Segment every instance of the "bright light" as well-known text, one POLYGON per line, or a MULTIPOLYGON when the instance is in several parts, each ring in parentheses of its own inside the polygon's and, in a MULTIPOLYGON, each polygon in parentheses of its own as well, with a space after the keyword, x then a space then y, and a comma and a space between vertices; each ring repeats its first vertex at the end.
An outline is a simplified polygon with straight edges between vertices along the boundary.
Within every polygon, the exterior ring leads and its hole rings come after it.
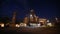
POLYGON ((30 18, 33 18, 32 14, 30 14, 30 18))
POLYGON ((40 24, 30 23, 31 26, 36 27, 40 27, 40 24))
POLYGON ((46 21, 49 22, 49 20, 46 21))
POLYGON ((2 28, 3 26, 4 28, 4 24, 0 24, 2 28))
POLYGON ((37 24, 38 26, 39 28, 41 24, 37 24))
POLYGON ((30 16, 32 17, 32 13, 30 16))
POLYGON ((17 23, 16 26, 16 27, 20 27, 17 23))
POLYGON ((24 23, 20 23, 20 26, 22 26, 26 27, 27 25, 24 23))
POLYGON ((52 26, 52 23, 47 23, 48 26, 52 26))

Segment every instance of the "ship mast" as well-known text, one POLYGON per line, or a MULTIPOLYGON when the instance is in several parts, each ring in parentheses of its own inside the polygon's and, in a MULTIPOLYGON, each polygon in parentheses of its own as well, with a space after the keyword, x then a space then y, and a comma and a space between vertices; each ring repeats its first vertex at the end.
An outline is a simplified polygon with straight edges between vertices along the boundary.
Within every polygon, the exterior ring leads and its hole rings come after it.
POLYGON ((16 24, 15 23, 16 17, 16 12, 14 12, 13 15, 12 19, 12 23, 16 24))

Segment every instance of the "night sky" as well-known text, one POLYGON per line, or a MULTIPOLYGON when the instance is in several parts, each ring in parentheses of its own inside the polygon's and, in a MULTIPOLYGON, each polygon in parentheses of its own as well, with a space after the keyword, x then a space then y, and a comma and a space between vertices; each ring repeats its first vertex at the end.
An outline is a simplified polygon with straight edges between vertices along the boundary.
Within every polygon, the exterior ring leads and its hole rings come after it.
POLYGON ((36 15, 42 18, 48 18, 48 19, 53 17, 57 17, 55 16, 59 17, 59 13, 58 10, 59 12, 57 5, 58 4, 56 0, 1 0, 1 2, 0 0, 1 4, 0 8, 1 6, 0 13, 1 18, 2 17, 9 16, 7 17, 12 17, 13 12, 16 11, 17 12, 16 16, 17 14, 17 19, 22 18, 26 17, 25 16, 29 11, 29 10, 33 9, 35 11, 36 15))

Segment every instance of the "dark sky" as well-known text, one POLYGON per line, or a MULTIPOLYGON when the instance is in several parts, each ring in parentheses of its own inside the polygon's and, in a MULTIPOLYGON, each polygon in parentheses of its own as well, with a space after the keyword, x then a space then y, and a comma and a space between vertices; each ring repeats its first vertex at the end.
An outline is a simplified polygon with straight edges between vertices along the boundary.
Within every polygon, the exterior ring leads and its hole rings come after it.
POLYGON ((22 18, 30 11, 28 10, 34 9, 35 12, 37 16, 38 16, 42 18, 50 18, 54 17, 59 16, 59 12, 57 11, 59 11, 57 5, 58 4, 56 0, 1 0, 1 2, 0 0, 1 4, 0 8, 1 6, 0 12, 0 16, 5 17, 3 16, 7 16, 12 17, 13 12, 16 11, 17 11, 17 19, 22 18))

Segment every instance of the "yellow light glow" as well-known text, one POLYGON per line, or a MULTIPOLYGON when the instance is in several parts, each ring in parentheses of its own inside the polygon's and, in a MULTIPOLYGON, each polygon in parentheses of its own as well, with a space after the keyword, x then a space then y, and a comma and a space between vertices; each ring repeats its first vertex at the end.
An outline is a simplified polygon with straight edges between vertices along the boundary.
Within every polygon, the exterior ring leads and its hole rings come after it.
POLYGON ((48 26, 52 26, 52 23, 47 23, 48 26))
POLYGON ((20 23, 20 26, 26 26, 24 27, 28 26, 24 23, 20 23))
POLYGON ((4 24, 1 24, 1 27, 4 27, 4 24))
POLYGON ((20 27, 17 23, 16 26, 16 27, 20 27))

